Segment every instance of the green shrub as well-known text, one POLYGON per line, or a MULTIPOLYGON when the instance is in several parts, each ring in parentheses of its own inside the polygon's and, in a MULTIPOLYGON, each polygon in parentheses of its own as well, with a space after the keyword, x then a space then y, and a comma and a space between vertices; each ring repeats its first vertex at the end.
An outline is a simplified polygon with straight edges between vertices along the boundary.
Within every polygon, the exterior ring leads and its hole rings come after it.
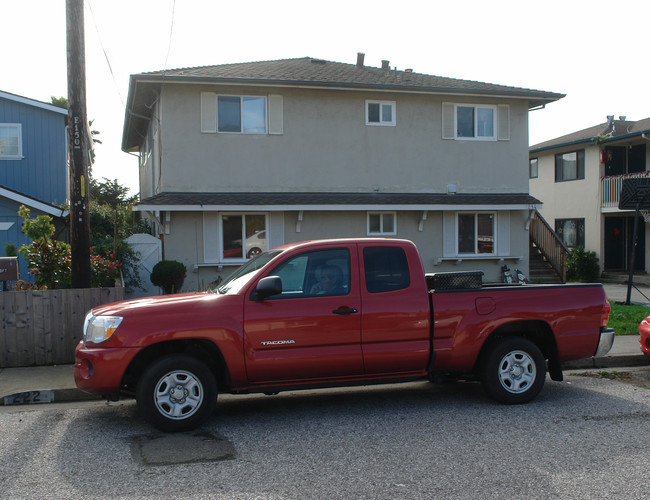
POLYGON ((166 260, 157 263, 153 268, 150 279, 153 284, 163 288, 163 293, 168 294, 177 293, 182 287, 186 274, 186 269, 185 265, 177 261, 171 260, 166 260))
POLYGON ((590 282, 595 282, 599 281, 600 273, 599 261, 594 251, 587 251, 582 247, 575 247, 567 259, 567 281, 590 282))
MULTIPOLYGON (((23 245, 17 250, 24 256, 30 274, 34 276, 34 289, 62 289, 71 287, 71 246, 67 243, 52 239, 55 229, 50 216, 42 215, 32 219, 28 208, 23 205, 19 210, 19 214, 24 220, 22 228, 24 233, 33 241, 28 245, 23 245)), ((121 262, 115 259, 113 254, 107 251, 103 252, 103 256, 96 253, 95 249, 91 247, 91 287, 115 287, 115 280, 119 275, 121 262)))

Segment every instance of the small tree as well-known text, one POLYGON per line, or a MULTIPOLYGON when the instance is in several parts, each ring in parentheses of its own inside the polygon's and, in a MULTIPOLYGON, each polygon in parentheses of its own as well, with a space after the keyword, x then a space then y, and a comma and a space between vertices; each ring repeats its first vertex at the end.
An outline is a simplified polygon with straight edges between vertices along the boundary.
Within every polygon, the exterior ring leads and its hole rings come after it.
POLYGON ((51 216, 43 215, 39 216, 34 219, 30 219, 30 210, 23 205, 19 209, 19 214, 24 220, 22 228, 25 235, 31 239, 32 243, 28 245, 22 245, 18 250, 25 258, 30 272, 34 277, 35 285, 40 288, 69 288, 71 283, 70 250, 70 245, 64 242, 50 239, 55 231, 51 216))
POLYGON ((182 287, 186 274, 186 269, 185 265, 177 261, 171 260, 165 260, 157 263, 153 268, 150 279, 153 284, 163 288, 163 294, 170 294, 177 293, 182 287))

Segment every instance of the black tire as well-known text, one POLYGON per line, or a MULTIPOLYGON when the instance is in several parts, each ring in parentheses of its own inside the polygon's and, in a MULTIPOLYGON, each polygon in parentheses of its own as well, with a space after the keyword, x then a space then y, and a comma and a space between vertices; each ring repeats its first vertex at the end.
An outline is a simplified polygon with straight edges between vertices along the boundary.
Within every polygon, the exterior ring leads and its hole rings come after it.
POLYGON ((143 416, 152 426, 164 432, 180 432, 194 429, 202 423, 215 409, 217 397, 217 385, 213 374, 206 364, 195 357, 183 354, 171 354, 156 360, 144 370, 137 386, 136 397, 138 406, 143 416))
POLYGON ((489 346, 482 363, 480 376, 485 391, 497 402, 505 404, 520 404, 529 402, 537 396, 543 387, 546 376, 546 365, 544 357, 538 347, 532 342, 524 338, 516 337, 507 337, 494 342, 489 346))

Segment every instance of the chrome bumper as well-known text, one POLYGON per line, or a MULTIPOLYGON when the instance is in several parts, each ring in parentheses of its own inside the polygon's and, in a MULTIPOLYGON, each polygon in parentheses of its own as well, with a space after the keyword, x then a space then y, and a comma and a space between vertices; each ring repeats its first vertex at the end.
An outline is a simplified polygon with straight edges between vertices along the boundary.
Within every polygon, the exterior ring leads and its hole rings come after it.
POLYGON ((612 347, 614 342, 615 332, 612 328, 601 328, 599 342, 596 351, 593 356, 596 357, 600 357, 604 356, 609 353, 612 347))

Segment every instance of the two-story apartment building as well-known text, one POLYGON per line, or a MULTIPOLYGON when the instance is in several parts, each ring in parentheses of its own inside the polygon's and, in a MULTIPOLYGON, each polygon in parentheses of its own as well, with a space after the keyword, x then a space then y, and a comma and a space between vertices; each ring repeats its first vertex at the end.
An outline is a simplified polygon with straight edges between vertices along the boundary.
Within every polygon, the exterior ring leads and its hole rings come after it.
MULTIPOLYGON (((581 246, 596 253, 603 271, 618 272, 628 270, 634 223, 634 211, 618 209, 623 180, 638 177, 648 177, 649 153, 647 145, 650 138, 650 118, 638 121, 629 121, 622 117, 608 116, 607 122, 564 136, 532 146, 529 152, 530 193, 544 203, 541 213, 569 247, 581 246)), ((643 219, 639 216, 637 247, 635 255, 635 270, 645 272, 650 262, 648 252, 650 248, 648 241, 650 234, 643 219)), ((650 221, 650 213, 645 213, 650 221)))
MULTIPOLYGON (((22 219, 18 215, 18 210, 21 205, 28 206, 33 217, 44 214, 52 216, 57 223, 63 223, 62 218, 66 213, 59 207, 66 203, 68 190, 66 124, 67 126, 67 110, 46 103, 9 93, 0 91, 0 255, 4 255, 4 248, 7 243, 19 246, 30 242, 22 233, 22 219)), ((28 279, 27 270, 21 256, 19 263, 21 279, 28 279)))
POLYGON ((381 68, 365 66, 362 53, 354 65, 309 58, 235 64, 161 71, 131 76, 122 144, 123 151, 139 153, 141 201, 137 208, 155 221, 164 243, 164 257, 184 262, 190 271, 185 288, 194 288, 224 275, 259 251, 285 243, 324 237, 390 236, 412 239, 420 248, 427 272, 481 268, 489 281, 501 281, 501 265, 528 270, 528 217, 540 201, 529 195, 527 174, 521 167, 528 150, 528 110, 560 99, 562 94, 419 74, 409 69, 398 71, 384 61, 381 68))

